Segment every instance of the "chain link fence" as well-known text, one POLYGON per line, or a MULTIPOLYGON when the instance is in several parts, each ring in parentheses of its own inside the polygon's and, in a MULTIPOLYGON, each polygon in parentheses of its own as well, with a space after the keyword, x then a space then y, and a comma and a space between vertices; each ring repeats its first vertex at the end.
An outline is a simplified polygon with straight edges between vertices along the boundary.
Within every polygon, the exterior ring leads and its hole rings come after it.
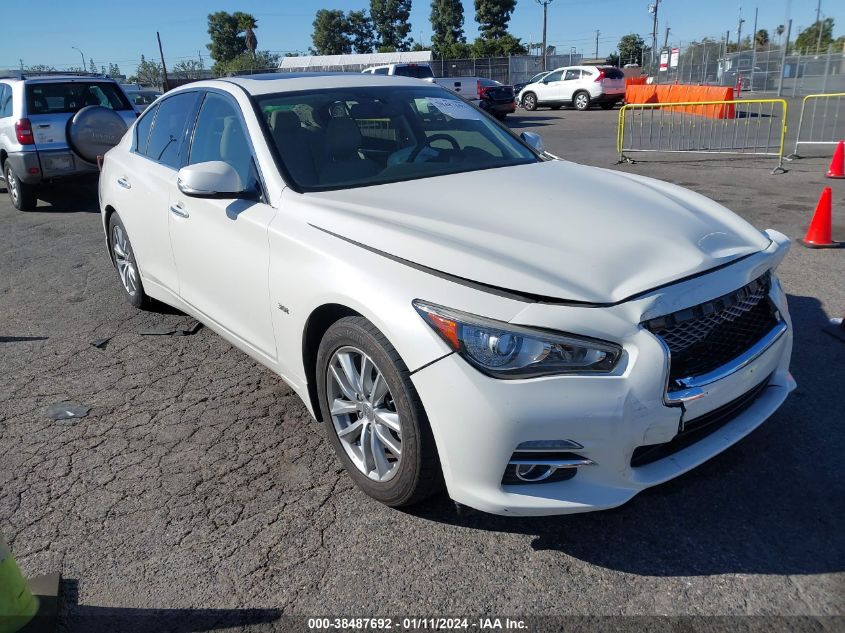
POLYGON ((655 83, 676 83, 727 86, 735 86, 739 83, 743 92, 780 93, 784 96, 804 96, 808 94, 845 91, 845 51, 831 45, 826 51, 792 51, 784 57, 783 49, 777 46, 768 46, 762 49, 725 53, 724 41, 695 43, 676 47, 680 49, 676 65, 653 73, 646 63, 645 73, 655 77, 655 83))
MULTIPOLYGON (((430 63, 436 77, 483 77, 495 80, 508 85, 524 82, 543 70, 543 59, 539 56, 519 56, 484 58, 458 59, 435 59, 430 63)), ((575 53, 558 55, 547 55, 546 60, 546 69, 551 70, 562 66, 579 65, 582 61, 582 55, 575 53)))

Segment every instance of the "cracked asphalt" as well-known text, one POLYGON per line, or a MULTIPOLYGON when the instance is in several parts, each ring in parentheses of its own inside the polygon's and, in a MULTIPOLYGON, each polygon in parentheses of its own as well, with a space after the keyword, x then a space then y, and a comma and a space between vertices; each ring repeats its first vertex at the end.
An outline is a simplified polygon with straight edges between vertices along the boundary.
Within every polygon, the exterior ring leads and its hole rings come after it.
MULTIPOLYGON (((16 212, 4 194, 0 207, 0 524, 25 575, 62 572, 62 631, 150 631, 261 630, 281 614, 350 616, 510 614, 549 615, 807 616, 807 630, 842 630, 845 592, 845 498, 841 463, 845 448, 845 345, 820 330, 826 319, 845 313, 845 250, 811 251, 795 245, 780 269, 796 326, 793 372, 800 386, 778 413, 745 440, 684 477, 645 492, 620 509, 593 514, 535 519, 500 518, 479 513, 459 514, 444 495, 406 512, 384 508, 355 489, 301 402, 278 378, 206 328, 187 336, 141 336, 150 329, 189 329, 195 321, 175 311, 138 312, 123 301, 104 243, 94 187, 80 184, 51 187, 35 212, 16 212), (48 406, 64 400, 91 408, 86 418, 56 421, 47 418, 48 406)), ((795 238, 803 234, 822 186, 833 186, 837 237, 845 240, 845 181, 825 181, 825 158, 797 160, 786 175, 770 176, 771 160, 668 159, 614 167, 615 112, 537 111, 508 118, 513 129, 541 132, 549 150, 566 158, 675 181, 723 202, 760 228, 775 228, 795 238)))

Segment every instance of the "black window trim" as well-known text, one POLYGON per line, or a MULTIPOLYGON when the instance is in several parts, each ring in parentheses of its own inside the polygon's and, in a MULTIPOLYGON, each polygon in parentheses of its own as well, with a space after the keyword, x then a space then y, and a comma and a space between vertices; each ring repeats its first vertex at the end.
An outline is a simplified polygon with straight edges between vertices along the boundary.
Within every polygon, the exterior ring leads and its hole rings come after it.
MULTIPOLYGON (((150 128, 149 134, 152 134, 162 105, 168 100, 181 95, 190 94, 194 94, 194 101, 188 113, 185 125, 181 134, 177 155, 178 159, 176 167, 137 151, 137 135, 134 141, 130 152, 149 161, 176 172, 186 165, 185 147, 187 135, 192 129, 191 121, 195 120, 198 110, 197 106, 200 90, 194 89, 190 90, 183 90, 177 91, 158 101, 156 105, 155 117, 150 128)), ((140 118, 136 121, 135 126, 142 119, 140 118)))
POLYGON ((209 87, 200 89, 201 96, 198 100, 196 109, 192 118, 186 143, 185 162, 184 166, 189 164, 191 150, 199 116, 206 97, 210 92, 223 97, 233 106, 242 125, 258 180, 259 192, 262 203, 269 204, 269 198, 263 174, 244 114, 243 110, 235 97, 229 92, 219 88, 209 87))

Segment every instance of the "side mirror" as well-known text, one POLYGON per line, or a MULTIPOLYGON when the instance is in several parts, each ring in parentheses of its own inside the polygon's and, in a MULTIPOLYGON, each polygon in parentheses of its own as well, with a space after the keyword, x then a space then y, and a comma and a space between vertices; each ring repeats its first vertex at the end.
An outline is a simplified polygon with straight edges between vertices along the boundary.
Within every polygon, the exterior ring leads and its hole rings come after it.
POLYGON ((540 135, 532 132, 522 132, 520 136, 521 136, 522 140, 532 147, 536 152, 541 154, 545 152, 544 148, 544 144, 542 139, 540 135))
POLYGON ((222 161, 208 161, 187 166, 180 169, 178 173, 177 184, 180 191, 187 196, 203 198, 241 198, 251 196, 252 192, 247 191, 239 175, 231 165, 222 161))

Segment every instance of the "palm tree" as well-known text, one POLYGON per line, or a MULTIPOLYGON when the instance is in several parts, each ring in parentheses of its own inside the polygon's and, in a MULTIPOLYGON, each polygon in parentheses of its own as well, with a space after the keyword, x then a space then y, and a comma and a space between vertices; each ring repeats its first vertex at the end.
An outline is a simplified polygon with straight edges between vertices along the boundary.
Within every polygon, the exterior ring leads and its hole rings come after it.
POLYGON ((782 36, 785 31, 785 27, 782 24, 777 26, 775 32, 778 38, 778 43, 780 47, 780 45, 782 36))
POLYGON ((249 14, 242 14, 239 18, 238 28, 244 32, 246 47, 251 53, 254 59, 256 58, 257 40, 254 30, 257 26, 257 22, 256 18, 249 14))

